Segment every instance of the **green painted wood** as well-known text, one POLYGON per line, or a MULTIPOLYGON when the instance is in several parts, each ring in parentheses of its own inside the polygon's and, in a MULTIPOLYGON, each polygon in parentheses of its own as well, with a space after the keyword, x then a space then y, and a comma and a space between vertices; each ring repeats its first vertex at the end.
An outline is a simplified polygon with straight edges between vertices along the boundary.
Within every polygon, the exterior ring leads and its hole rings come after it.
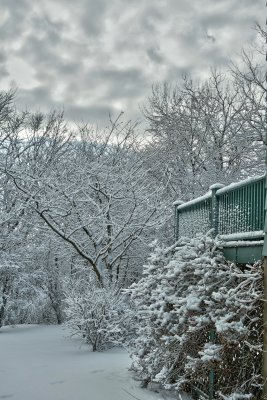
POLYGON ((250 246, 246 247, 237 247, 237 257, 236 262, 239 263, 243 264, 248 263, 253 263, 262 259, 262 246, 250 246))
POLYGON ((224 255, 226 259, 233 262, 237 262, 237 252, 236 247, 226 248, 228 247, 224 248, 223 247, 223 251, 222 249, 224 255))
POLYGON ((224 247, 222 251, 226 259, 233 262, 243 264, 249 263, 253 263, 262 259, 262 252, 263 248, 260 244, 256 246, 250 246, 228 247, 224 247))
MULTIPOLYGON (((265 219, 264 228, 265 235, 264 238, 264 242, 262 254, 265 258, 267 255, 267 195, 266 195, 265 196, 264 209, 264 221, 265 219)), ((267 190, 267 174, 266 172, 265 187, 265 193, 266 194, 267 190)), ((266 153, 266 158, 267 156, 267 151, 266 153)), ((267 163, 267 158, 266 161, 267 163)))
POLYGON ((267 256, 267 238, 265 233, 264 246, 263 244, 262 254, 263 256, 267 256))
POLYGON ((265 181, 265 177, 256 178, 248 182, 246 180, 243 186, 242 181, 238 187, 233 186, 233 189, 230 185, 228 191, 221 194, 220 193, 216 194, 219 205, 219 234, 228 234, 258 231, 263 230, 264 212, 264 204, 265 192, 264 187, 265 181), (222 221, 226 221, 226 223, 222 223, 222 221))
MULTIPOLYGON (((265 177, 261 176, 238 183, 238 185, 230 185, 221 191, 215 185, 211 187, 210 195, 203 199, 203 196, 193 202, 184 203, 181 208, 177 207, 179 214, 179 230, 176 232, 177 238, 182 236, 193 237, 198 233, 204 233, 213 227, 215 230, 215 234, 224 235, 261 231, 265 229, 267 233, 267 221, 264 227, 264 221, 265 209, 267 209, 267 200, 265 194, 265 177)), ((267 250, 267 242, 266 244, 266 252, 267 250)))

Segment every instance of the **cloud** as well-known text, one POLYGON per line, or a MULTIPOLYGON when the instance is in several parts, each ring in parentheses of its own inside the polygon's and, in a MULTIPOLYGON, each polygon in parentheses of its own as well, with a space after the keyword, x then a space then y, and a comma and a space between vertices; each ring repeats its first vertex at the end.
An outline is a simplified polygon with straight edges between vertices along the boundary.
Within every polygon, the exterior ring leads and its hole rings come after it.
POLYGON ((129 68, 125 70, 121 70, 116 68, 101 68, 103 69, 92 70, 90 71, 92 75, 92 80, 96 81, 97 83, 106 82, 107 86, 107 90, 106 95, 110 100, 120 98, 134 97, 140 94, 143 90, 146 85, 146 78, 143 74, 142 70, 135 68, 129 68))
POLYGON ((104 28, 105 20, 105 16, 106 10, 108 6, 108 2, 104 0, 88 0, 84 1, 81 19, 81 25, 84 30, 85 34, 91 36, 95 36, 99 35, 103 32, 104 28))
POLYGON ((161 54, 160 55, 160 51, 159 47, 156 47, 152 46, 147 49, 147 53, 151 60, 156 63, 161 63, 163 62, 163 58, 161 54))
POLYGON ((17 103, 20 109, 26 109, 34 111, 41 111, 45 110, 48 112, 54 110, 63 110, 67 120, 74 122, 78 124, 82 122, 92 124, 97 124, 99 120, 101 125, 107 125, 109 121, 109 115, 117 116, 121 110, 110 103, 106 104, 85 106, 87 105, 77 105, 73 103, 68 103, 64 107, 62 103, 55 100, 48 89, 44 86, 39 86, 38 88, 30 89, 18 89, 16 96, 17 103))
POLYGON ((6 78, 10 76, 9 72, 8 71, 6 66, 5 65, 1 65, 0 63, 0 81, 1 81, 6 78))
POLYGON ((35 3, 28 0, 2 0, 0 7, 0 76, 3 87, 14 79, 20 89, 18 99, 20 107, 34 108, 39 107, 45 111, 55 107, 64 108, 69 118, 74 120, 95 118, 99 124, 106 123, 108 112, 117 112, 121 107, 132 118, 138 118, 140 106, 150 94, 151 83, 167 80, 174 83, 186 72, 198 78, 206 76, 210 66, 226 67, 230 55, 234 57, 248 41, 252 41, 256 35, 252 27, 255 20, 261 20, 265 11, 261 0, 250 1, 226 0, 221 1, 207 0, 148 0, 144 1, 138 0, 75 0, 41 0, 35 3))
POLYGON ((5 45, 5 41, 10 44, 10 40, 18 40, 27 28, 27 22, 28 16, 30 12, 30 2, 27 0, 2 0, 0 4, 0 15, 2 15, 2 22, 0 18, 0 39, 1 43, 5 45))
POLYGON ((38 87, 30 89, 26 89, 18 88, 16 99, 19 106, 23 109, 34 110, 34 111, 38 110, 42 111, 43 109, 49 111, 55 108, 59 108, 59 104, 52 99, 51 92, 48 87, 39 85, 38 87))
POLYGON ((88 123, 93 125, 98 123, 99 120, 104 125, 108 125, 109 117, 109 113, 114 115, 119 114, 117 110, 110 106, 101 105, 97 106, 92 106, 88 107, 84 106, 69 105, 65 111, 66 118, 77 123, 83 122, 88 123))

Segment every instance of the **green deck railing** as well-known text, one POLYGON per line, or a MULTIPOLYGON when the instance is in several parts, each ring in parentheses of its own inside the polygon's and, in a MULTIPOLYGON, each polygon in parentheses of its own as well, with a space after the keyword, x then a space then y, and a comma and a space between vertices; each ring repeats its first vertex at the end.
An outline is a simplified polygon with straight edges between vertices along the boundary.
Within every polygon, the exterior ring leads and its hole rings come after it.
MULTIPOLYGON (((213 228, 215 235, 220 235, 224 254, 227 259, 233 261, 243 264, 253 262, 262 258, 262 251, 264 232, 265 202, 266 194, 266 176, 259 176, 226 186, 219 184, 212 185, 209 192, 205 195, 185 203, 178 201, 174 202, 175 210, 175 233, 176 239, 182 236, 192 238, 198 234, 205 233, 213 228)), ((209 372, 203 382, 198 382, 192 386, 192 391, 200 398, 211 400, 214 398, 214 391, 220 380, 216 375, 213 368, 209 372)), ((214 332, 210 331, 210 339, 215 340, 214 332)))
POLYGON ((206 233, 209 229, 214 228, 215 234, 219 234, 224 240, 251 240, 263 237, 264 221, 265 189, 265 176, 259 176, 226 186, 218 184, 212 185, 209 192, 205 195, 185 203, 178 201, 174 203, 175 209, 175 233, 176 239, 182 236, 192 238, 198 233, 206 233))

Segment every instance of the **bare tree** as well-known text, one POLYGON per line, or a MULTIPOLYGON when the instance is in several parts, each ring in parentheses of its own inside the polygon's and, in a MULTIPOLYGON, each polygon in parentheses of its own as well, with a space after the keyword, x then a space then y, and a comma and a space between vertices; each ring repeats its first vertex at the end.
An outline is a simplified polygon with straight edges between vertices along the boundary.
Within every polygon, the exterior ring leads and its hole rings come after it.
POLYGON ((148 132, 155 138, 150 151, 155 152, 155 158, 162 160, 159 174, 162 180, 168 180, 170 194, 174 192, 176 196, 187 198, 202 193, 214 181, 226 183, 255 172, 256 167, 259 168, 259 160, 258 151, 261 145, 260 141, 255 140, 255 136, 250 118, 254 111, 250 107, 243 88, 236 79, 232 80, 216 70, 212 70, 209 78, 204 82, 197 82, 187 77, 183 81, 182 85, 172 88, 167 84, 152 87, 152 95, 143 111, 149 125, 148 132))
POLYGON ((246 50, 244 49, 241 54, 240 59, 238 63, 231 63, 231 72, 236 84, 241 92, 244 99, 244 109, 243 118, 248 126, 250 127, 255 147, 257 151, 257 168, 262 170, 266 143, 266 98, 267 94, 266 81, 266 56, 265 52, 266 40, 266 32, 261 26, 257 24, 256 29, 258 32, 258 43, 251 48, 246 50))
POLYGON ((12 180, 22 203, 39 216, 48 228, 72 248, 94 272, 101 286, 105 278, 114 284, 124 284, 132 276, 130 272, 136 264, 136 253, 145 257, 151 236, 165 219, 166 209, 162 204, 161 189, 152 185, 142 159, 138 153, 138 143, 134 128, 130 122, 124 123, 118 119, 111 123, 111 127, 104 132, 95 131, 86 126, 80 127, 78 140, 67 141, 62 137, 61 122, 57 117, 50 127, 43 131, 32 129, 26 143, 27 148, 17 162, 9 164, 5 169, 6 176, 12 180))

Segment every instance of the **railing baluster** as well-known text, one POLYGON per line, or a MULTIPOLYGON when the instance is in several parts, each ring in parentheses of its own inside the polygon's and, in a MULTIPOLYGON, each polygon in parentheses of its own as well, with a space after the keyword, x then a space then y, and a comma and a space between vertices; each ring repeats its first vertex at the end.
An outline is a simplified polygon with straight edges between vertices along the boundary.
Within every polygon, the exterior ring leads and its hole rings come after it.
POLYGON ((252 203, 254 206, 253 211, 252 226, 252 230, 255 231, 257 227, 258 213, 257 208, 258 210, 257 201, 257 195, 258 185, 259 184, 255 183, 253 192, 253 196, 252 203))

